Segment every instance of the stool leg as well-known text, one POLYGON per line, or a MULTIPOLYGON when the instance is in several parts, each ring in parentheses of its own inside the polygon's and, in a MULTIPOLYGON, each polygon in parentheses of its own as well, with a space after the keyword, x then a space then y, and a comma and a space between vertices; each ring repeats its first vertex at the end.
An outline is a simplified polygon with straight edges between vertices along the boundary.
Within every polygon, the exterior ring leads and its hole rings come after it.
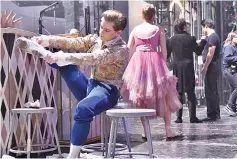
POLYGON ((113 140, 113 136, 115 124, 115 120, 113 117, 111 120, 111 127, 109 140, 108 149, 108 158, 112 157, 111 156, 112 148, 113 140))
POLYGON ((105 143, 104 128, 104 112, 102 112, 100 116, 101 122, 100 121, 101 126, 100 127, 101 131, 100 129, 101 133, 101 142, 102 156, 104 156, 104 152, 105 148, 104 145, 105 147, 105 143))
POLYGON ((105 114, 104 119, 104 130, 105 136, 104 134, 105 138, 104 144, 105 150, 105 159, 107 157, 108 153, 108 118, 105 114))
MULTIPOLYGON (((39 123, 39 119, 38 115, 40 114, 35 114, 36 118, 36 129, 37 139, 37 143, 40 143, 40 132, 39 123)), ((39 148, 41 151, 42 147, 42 146, 40 146, 39 148)), ((38 157, 40 156, 40 153, 37 153, 38 157)), ((42 142, 41 144, 43 144, 42 142)))
POLYGON ((149 119, 146 117, 144 117, 145 126, 146 136, 147 134, 148 147, 149 153, 149 157, 153 158, 153 148, 151 134, 150 126, 149 119))
MULTIPOLYGON (((126 140, 129 152, 131 152, 131 147, 129 135, 127 129, 125 119, 126 118, 122 117, 122 120, 124 128, 126 140)), ((132 158, 132 155, 130 155, 130 158, 132 158)))
POLYGON ((14 129, 15 123, 14 125, 15 121, 16 114, 13 114, 12 112, 12 119, 10 123, 10 130, 8 142, 8 147, 7 154, 9 154, 12 142, 12 138, 14 134, 14 129))
POLYGON ((108 158, 112 158, 111 157, 112 152, 114 156, 113 148, 114 150, 114 148, 113 144, 117 144, 113 142, 116 141, 116 131, 117 123, 118 119, 116 117, 112 117, 111 127, 110 134, 109 142, 108 149, 108 158))
POLYGON ((115 127, 114 132, 113 136, 114 135, 113 139, 113 143, 112 156, 114 159, 115 155, 116 142, 117 134, 118 122, 119 118, 116 117, 115 120, 116 118, 115 123, 115 127))
POLYGON ((30 158, 31 146, 31 114, 27 114, 27 158, 30 158))
MULTIPOLYGON (((53 126, 54 136, 55 138, 58 151, 59 157, 62 157, 61 148, 60 147, 59 140, 56 128, 56 125, 52 119, 52 117, 50 119, 53 126)), ((54 115, 54 114, 52 111, 52 116, 55 116, 54 115)))

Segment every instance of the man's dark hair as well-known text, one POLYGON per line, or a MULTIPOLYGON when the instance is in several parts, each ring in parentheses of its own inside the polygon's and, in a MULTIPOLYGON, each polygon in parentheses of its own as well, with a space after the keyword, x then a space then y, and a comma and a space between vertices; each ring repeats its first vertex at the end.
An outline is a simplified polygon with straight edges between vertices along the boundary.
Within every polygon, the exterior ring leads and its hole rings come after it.
POLYGON ((186 19, 181 18, 183 19, 177 19, 174 23, 174 30, 176 33, 184 30, 184 29, 187 24, 185 20, 186 19))
POLYGON ((122 30, 122 32, 125 28, 127 24, 127 18, 120 12, 116 10, 105 10, 107 11, 103 12, 102 16, 104 19, 106 21, 114 23, 113 28, 116 31, 122 30))
POLYGON ((201 26, 205 27, 206 26, 209 28, 214 29, 215 27, 214 21, 210 19, 205 19, 201 21, 201 26))

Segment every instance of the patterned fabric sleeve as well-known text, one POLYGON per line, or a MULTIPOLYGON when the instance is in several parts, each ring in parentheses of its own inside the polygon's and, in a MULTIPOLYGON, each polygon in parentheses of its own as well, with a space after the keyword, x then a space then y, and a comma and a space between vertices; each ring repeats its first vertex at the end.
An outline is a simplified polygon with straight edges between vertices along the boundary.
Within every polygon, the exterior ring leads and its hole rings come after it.
POLYGON ((41 45, 45 47, 47 47, 59 49, 68 49, 78 51, 78 50, 87 51, 95 42, 97 38, 97 36, 96 34, 92 35, 91 34, 84 37, 63 37, 52 35, 47 36, 45 35, 40 36, 36 37, 33 37, 32 40, 38 39, 37 40, 41 41, 41 45))
POLYGON ((63 66, 71 64, 78 65, 83 65, 90 66, 104 64, 110 64, 119 60, 120 61, 125 61, 128 55, 128 49, 125 47, 114 47, 113 49, 109 48, 107 48, 103 50, 99 50, 94 52, 90 54, 84 53, 77 54, 73 53, 68 53, 58 52, 58 60, 57 64, 60 66, 63 66))

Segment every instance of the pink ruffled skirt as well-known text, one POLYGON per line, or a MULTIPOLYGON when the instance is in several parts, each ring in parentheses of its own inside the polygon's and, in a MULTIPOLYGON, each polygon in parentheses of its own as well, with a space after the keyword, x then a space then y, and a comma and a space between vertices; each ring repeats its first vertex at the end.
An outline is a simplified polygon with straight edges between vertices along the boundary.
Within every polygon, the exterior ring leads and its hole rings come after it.
POLYGON ((127 67, 123 76, 123 81, 124 81, 123 85, 121 89, 121 94, 125 100, 132 102, 135 108, 140 108, 155 109, 157 113, 156 115, 160 117, 164 117, 166 112, 175 112, 181 108, 182 108, 182 104, 180 102, 178 98, 178 94, 176 89, 177 77, 172 74, 168 69, 166 63, 160 53, 154 52, 141 52, 139 51, 134 53, 127 67))

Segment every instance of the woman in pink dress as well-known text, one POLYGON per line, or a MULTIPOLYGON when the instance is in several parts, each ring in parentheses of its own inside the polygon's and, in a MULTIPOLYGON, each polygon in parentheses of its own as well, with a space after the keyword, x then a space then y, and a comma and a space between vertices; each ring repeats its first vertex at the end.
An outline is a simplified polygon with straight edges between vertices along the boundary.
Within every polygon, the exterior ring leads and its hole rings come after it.
MULTIPOLYGON (((155 10, 154 6, 149 4, 144 7, 142 13, 144 21, 143 23, 135 27, 131 33, 129 39, 128 46, 130 49, 130 60, 123 76, 124 83, 121 90, 121 94, 125 100, 131 101, 136 108, 156 109, 156 117, 163 117, 165 124, 166 136, 168 140, 178 136, 180 136, 173 133, 170 127, 171 125, 171 113, 176 111, 180 109, 182 105, 179 100, 176 88, 177 79, 168 69, 166 62, 167 55, 166 42, 165 34, 163 29, 153 24, 154 19, 155 15, 155 10), (134 47, 136 48, 135 54, 132 52, 134 47)), ((143 126, 144 128, 144 123, 141 118, 143 126)))

